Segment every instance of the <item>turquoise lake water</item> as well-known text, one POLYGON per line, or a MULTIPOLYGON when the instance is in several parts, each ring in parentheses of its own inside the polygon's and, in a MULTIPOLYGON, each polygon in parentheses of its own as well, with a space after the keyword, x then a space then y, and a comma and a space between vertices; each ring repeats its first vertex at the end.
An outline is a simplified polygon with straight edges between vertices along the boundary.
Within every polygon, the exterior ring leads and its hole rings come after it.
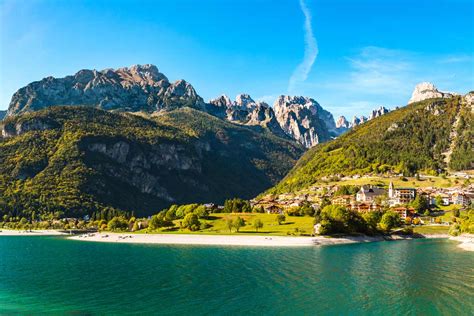
POLYGON ((444 240, 418 240, 306 248, 266 248, 142 245, 95 243, 66 240, 61 237, 0 237, 0 314, 89 315, 224 315, 245 314, 268 315, 474 315, 474 253, 458 250, 455 242, 444 240))

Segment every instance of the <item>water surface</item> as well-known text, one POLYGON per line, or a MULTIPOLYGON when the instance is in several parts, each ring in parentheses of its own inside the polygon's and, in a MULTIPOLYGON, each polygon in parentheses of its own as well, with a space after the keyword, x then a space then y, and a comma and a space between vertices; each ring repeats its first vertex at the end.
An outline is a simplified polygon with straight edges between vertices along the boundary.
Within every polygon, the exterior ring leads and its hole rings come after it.
POLYGON ((262 248, 199 246, 177 246, 94 243, 67 240, 61 237, 0 237, 0 314, 23 314, 116 315, 127 314, 200 315, 204 314, 311 315, 337 314, 342 315, 474 315, 474 253, 458 250, 455 242, 444 240, 420 240, 303 248, 262 248))

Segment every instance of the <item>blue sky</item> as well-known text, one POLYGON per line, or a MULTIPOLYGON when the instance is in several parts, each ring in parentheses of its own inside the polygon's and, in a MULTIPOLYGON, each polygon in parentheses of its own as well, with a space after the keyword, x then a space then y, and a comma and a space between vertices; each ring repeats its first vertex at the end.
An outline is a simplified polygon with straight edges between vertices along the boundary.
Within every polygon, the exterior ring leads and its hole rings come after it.
POLYGON ((22 86, 47 76, 65 76, 84 68, 95 69, 113 68, 146 63, 153 63, 172 81, 183 78, 193 84, 199 94, 206 100, 224 93, 232 97, 239 93, 249 93, 253 98, 272 102, 280 94, 304 95, 312 97, 336 116, 341 115, 367 114, 375 106, 384 105, 390 107, 406 104, 416 83, 431 80, 439 89, 464 93, 474 89, 474 1, 462 0, 400 1, 390 0, 297 0, 275 1, 266 0, 240 1, 221 0, 139 1, 71 1, 0 0, 0 109, 6 109, 13 93, 22 86))

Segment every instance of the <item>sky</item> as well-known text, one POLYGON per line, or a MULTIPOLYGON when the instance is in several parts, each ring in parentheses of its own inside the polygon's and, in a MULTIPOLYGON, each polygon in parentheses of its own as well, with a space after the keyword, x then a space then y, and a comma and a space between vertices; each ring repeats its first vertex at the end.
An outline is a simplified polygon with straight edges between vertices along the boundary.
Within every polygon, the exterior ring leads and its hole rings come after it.
POLYGON ((0 0, 0 110, 6 109, 14 92, 29 83, 50 76, 61 77, 73 74, 81 69, 95 69, 116 68, 138 64, 153 64, 172 81, 186 79, 206 101, 225 93, 233 98, 240 93, 248 93, 255 99, 272 103, 281 94, 301 95, 313 98, 336 116, 368 115, 373 108, 383 105, 390 108, 406 104, 416 84, 423 81, 433 82, 440 90, 465 93, 474 89, 474 0, 281 0, 243 0, 239 1, 223 0, 138 1, 72 0, 0 0))

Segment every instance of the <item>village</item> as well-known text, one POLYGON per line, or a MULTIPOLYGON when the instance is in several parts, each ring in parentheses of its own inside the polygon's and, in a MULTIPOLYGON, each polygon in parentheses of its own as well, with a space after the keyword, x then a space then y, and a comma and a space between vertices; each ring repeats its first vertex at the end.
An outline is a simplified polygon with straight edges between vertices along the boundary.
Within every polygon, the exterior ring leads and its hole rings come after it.
POLYGON ((419 188, 409 187, 396 187, 391 181, 388 188, 369 184, 360 186, 348 185, 330 185, 314 186, 303 193, 288 193, 276 195, 267 195, 251 201, 253 207, 262 208, 268 214, 282 214, 292 209, 307 205, 316 210, 327 204, 338 205, 347 209, 363 213, 377 211, 381 211, 389 209, 398 213, 402 219, 413 218, 421 216, 412 205, 417 197, 426 203, 426 210, 433 215, 443 213, 443 209, 451 205, 457 209, 464 209, 474 203, 474 184, 446 188, 428 187, 419 188))

